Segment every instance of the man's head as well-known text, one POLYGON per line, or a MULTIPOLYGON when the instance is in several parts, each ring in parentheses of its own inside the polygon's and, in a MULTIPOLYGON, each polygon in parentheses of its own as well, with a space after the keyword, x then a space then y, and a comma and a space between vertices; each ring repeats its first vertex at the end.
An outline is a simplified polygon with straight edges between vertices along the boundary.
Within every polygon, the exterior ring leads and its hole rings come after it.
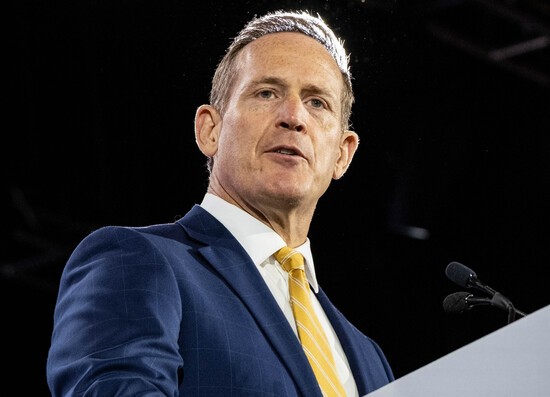
POLYGON ((299 213, 305 225, 312 215, 317 202, 334 179, 339 179, 346 171, 357 148, 359 139, 356 133, 346 128, 353 98, 346 57, 341 44, 319 19, 303 14, 278 13, 253 20, 238 37, 219 67, 215 77, 212 104, 197 108, 195 123, 196 140, 202 152, 210 159, 209 191, 237 205, 262 220, 277 218, 277 223, 289 217, 289 213, 299 213), (286 23, 274 23, 274 18, 279 18, 286 23))
POLYGON ((253 19, 245 26, 233 40, 224 56, 218 65, 213 78, 210 96, 210 103, 223 115, 225 111, 235 75, 235 60, 240 51, 251 42, 265 35, 280 32, 296 32, 304 34, 316 40, 322 44, 336 62, 341 73, 344 83, 344 92, 342 98, 342 130, 349 129, 349 123, 354 96, 352 86, 352 79, 349 67, 349 56, 346 52, 342 40, 338 38, 319 16, 315 17, 304 11, 298 12, 276 11, 253 19))

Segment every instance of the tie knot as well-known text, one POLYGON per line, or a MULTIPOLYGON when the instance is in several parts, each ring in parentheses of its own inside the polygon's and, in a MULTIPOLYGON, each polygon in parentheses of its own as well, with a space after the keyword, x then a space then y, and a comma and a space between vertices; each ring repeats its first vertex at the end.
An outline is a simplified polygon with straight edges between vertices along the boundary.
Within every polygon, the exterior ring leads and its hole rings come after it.
POLYGON ((274 254, 277 260, 286 271, 289 272, 296 269, 304 269, 304 259, 302 255, 297 251, 289 247, 283 247, 274 254))

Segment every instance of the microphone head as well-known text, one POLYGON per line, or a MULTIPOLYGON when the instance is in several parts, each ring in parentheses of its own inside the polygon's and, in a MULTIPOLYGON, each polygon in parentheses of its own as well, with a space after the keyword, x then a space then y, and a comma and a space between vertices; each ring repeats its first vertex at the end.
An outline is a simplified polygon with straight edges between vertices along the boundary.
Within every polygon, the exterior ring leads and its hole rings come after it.
POLYGON ((450 262, 445 271, 446 276, 452 281, 458 285, 465 288, 469 288, 472 286, 471 279, 477 277, 476 273, 471 269, 464 265, 458 262, 450 262))
POLYGON ((447 295, 443 301, 443 308, 445 312, 450 313, 461 313, 470 309, 471 307, 466 300, 471 294, 467 292, 458 292, 447 295))

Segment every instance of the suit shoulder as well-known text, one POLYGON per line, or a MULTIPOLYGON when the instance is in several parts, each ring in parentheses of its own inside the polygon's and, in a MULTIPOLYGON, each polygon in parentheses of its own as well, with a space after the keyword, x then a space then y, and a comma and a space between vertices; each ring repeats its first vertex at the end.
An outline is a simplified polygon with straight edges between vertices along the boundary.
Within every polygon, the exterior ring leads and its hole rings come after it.
POLYGON ((105 238, 109 239, 113 238, 118 239, 141 235, 162 236, 169 236, 175 234, 182 229, 175 223, 165 223, 163 224, 158 224, 142 226, 132 226, 110 225, 100 227, 90 232, 84 239, 84 240, 92 238, 105 238))

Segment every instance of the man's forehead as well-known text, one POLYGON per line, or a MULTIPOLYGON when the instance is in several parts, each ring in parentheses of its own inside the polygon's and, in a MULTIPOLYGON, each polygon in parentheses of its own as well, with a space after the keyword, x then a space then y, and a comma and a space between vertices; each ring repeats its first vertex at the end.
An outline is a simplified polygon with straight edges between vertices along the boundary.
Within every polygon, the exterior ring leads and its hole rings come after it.
POLYGON ((254 72, 246 69, 252 66, 256 68, 264 68, 268 70, 274 70, 288 68, 299 70, 308 70, 312 73, 339 76, 341 73, 335 60, 323 45, 316 40, 302 33, 292 32, 280 32, 267 34, 255 40, 244 47, 238 57, 238 61, 244 69, 243 72, 248 73, 254 72))
POLYGON ((293 47, 300 48, 307 47, 316 48, 320 50, 322 49, 328 56, 332 58, 331 55, 324 45, 312 37, 300 32, 276 32, 267 34, 256 39, 249 43, 244 49, 254 50, 255 49, 269 49, 273 47, 287 47, 291 50, 293 47))

